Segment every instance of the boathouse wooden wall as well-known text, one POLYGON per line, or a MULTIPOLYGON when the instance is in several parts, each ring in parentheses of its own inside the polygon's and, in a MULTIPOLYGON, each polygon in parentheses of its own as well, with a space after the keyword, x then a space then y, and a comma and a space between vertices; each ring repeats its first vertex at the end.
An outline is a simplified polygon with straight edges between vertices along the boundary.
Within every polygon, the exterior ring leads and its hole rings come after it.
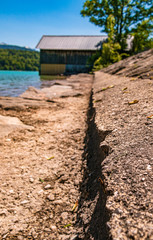
POLYGON ((74 73, 87 72, 89 68, 89 66, 87 66, 87 62, 88 58, 96 51, 82 50, 40 50, 40 67, 41 65, 40 73, 41 75, 45 75, 64 74, 70 74, 74 73))

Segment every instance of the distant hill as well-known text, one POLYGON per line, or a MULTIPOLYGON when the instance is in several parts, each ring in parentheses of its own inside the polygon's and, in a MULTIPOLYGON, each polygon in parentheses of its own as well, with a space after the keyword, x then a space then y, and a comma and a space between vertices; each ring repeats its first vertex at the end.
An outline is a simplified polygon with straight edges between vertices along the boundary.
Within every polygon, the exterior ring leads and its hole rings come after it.
POLYGON ((23 45, 23 47, 15 45, 11 45, 4 43, 0 43, 0 49, 9 49, 18 50, 31 51, 37 51, 34 49, 32 49, 28 47, 24 47, 23 45))
POLYGON ((25 48, 26 50, 21 49, 17 48, 19 49, 0 49, 0 70, 19 70, 34 71, 38 71, 39 69, 39 64, 40 54, 38 51, 30 50, 30 51, 26 48, 25 48))

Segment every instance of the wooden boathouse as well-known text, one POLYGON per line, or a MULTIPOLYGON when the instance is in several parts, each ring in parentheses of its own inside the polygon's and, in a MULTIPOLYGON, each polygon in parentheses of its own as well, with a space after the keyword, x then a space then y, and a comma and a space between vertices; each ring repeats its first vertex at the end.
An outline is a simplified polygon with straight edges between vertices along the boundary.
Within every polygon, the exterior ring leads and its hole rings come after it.
POLYGON ((102 43, 106 41, 107 40, 107 36, 97 35, 99 36, 42 36, 42 37, 36 47, 36 48, 40 49, 40 75, 49 75, 68 74, 79 73, 88 71, 87 61, 90 56, 102 47, 102 43))

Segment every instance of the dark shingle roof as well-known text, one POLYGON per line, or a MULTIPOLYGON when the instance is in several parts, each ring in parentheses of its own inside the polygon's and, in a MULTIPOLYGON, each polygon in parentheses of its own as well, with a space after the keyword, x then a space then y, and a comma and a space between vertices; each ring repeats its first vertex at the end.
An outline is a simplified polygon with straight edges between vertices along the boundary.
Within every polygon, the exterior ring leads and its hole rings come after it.
POLYGON ((97 35, 99 36, 43 36, 37 45, 36 48, 50 50, 95 50, 101 48, 101 44, 107 39, 107 36, 103 36, 97 35))

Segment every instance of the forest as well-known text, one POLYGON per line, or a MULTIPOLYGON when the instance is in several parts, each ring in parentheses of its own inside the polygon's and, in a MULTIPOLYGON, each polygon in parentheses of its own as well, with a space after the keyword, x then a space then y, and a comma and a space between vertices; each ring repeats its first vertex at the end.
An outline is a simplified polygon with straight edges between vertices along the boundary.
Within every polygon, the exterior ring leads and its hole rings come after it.
POLYGON ((17 70, 34 71, 38 71, 39 69, 39 65, 40 53, 36 51, 28 51, 20 50, 4 49, 0 49, 0 70, 17 70))

